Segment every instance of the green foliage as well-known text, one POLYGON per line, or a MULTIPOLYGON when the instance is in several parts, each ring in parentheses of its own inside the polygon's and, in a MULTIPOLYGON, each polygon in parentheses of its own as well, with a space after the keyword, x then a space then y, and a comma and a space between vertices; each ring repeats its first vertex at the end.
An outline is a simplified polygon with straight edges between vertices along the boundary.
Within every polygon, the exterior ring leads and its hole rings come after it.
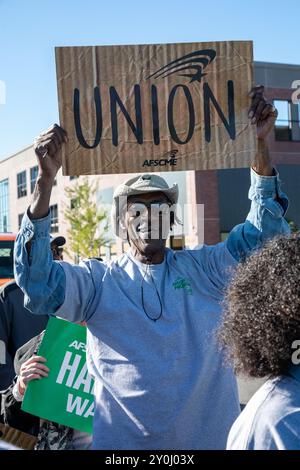
POLYGON ((95 201, 96 187, 90 185, 86 178, 65 189, 68 198, 70 202, 69 207, 66 208, 64 215, 70 226, 68 233, 68 239, 67 241, 68 249, 66 250, 68 254, 72 253, 78 259, 95 257, 99 257, 100 249, 102 246, 106 246, 109 241, 106 237, 106 233, 108 229, 108 219, 106 211, 98 209, 95 201), (100 222, 103 227, 100 232, 99 228, 100 222))

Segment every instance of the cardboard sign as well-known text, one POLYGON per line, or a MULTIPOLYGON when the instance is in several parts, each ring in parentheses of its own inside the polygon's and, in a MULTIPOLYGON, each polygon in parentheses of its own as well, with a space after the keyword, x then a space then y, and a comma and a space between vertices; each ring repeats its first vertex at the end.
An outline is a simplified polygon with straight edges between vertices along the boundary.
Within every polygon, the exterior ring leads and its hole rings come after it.
POLYGON ((56 48, 56 55, 60 124, 68 133, 69 140, 63 151, 63 174, 68 175, 128 173, 133 172, 217 169, 249 166, 256 149, 256 126, 249 123, 248 112, 250 101, 248 94, 253 84, 253 64, 252 41, 229 41, 225 42, 117 46, 71 47, 56 48))
POLYGON ((80 325, 71 323, 64 320, 53 317, 48 322, 44 337, 37 354, 43 356, 47 359, 46 364, 50 370, 48 377, 32 381, 28 384, 22 404, 22 410, 39 417, 92 434, 92 424, 94 412, 94 397, 93 393, 94 381, 87 371, 86 360, 86 328, 80 325))

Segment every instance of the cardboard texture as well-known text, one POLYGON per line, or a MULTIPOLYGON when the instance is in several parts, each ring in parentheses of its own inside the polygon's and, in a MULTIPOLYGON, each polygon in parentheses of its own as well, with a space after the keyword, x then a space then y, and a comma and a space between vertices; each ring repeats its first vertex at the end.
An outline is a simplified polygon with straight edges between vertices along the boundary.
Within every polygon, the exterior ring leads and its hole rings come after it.
POLYGON ((37 442, 37 437, 34 436, 16 429, 4 424, 5 423, 0 423, 1 442, 1 440, 17 447, 18 448, 28 450, 33 450, 35 445, 37 442))
POLYGON ((56 57, 60 123, 68 133, 69 140, 63 151, 63 175, 107 174, 157 171, 199 170, 248 167, 256 150, 256 125, 251 125, 247 115, 250 102, 248 94, 253 84, 253 54, 251 41, 229 41, 223 42, 117 46, 66 47, 56 48, 56 57))

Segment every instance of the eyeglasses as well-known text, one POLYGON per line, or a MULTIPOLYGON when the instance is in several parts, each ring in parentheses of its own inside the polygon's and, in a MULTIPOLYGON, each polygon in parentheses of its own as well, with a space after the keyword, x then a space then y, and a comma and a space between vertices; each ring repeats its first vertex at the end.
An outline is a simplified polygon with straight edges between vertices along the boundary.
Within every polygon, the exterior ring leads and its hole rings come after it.
POLYGON ((147 202, 134 202, 130 204, 127 208, 128 215, 135 218, 148 216, 148 210, 151 209, 151 215, 158 215, 156 216, 168 214, 170 211, 171 203, 166 200, 164 201, 160 201, 156 202, 154 201, 146 203, 147 202))

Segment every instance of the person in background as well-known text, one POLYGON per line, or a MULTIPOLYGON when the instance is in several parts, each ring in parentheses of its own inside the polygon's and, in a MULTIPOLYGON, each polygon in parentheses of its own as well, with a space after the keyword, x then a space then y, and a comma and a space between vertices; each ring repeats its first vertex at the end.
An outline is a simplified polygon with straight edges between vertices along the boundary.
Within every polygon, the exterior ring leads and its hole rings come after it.
POLYGON ((91 435, 57 423, 39 418, 21 410, 21 405, 28 383, 33 380, 38 380, 48 376, 49 369, 46 364, 46 358, 37 355, 38 350, 44 335, 44 331, 19 348, 16 353, 14 363, 16 375, 12 383, 8 389, 3 392, 3 400, 2 413, 4 423, 14 428, 37 437, 34 450, 87 450, 91 448, 92 437, 91 435))
POLYGON ((226 347, 228 360, 235 368, 236 372, 255 378, 263 378, 267 380, 252 397, 231 428, 227 444, 227 450, 300 450, 300 365, 294 365, 299 363, 300 323, 300 232, 288 237, 280 237, 271 241, 260 251, 254 254, 238 267, 227 294, 226 299, 227 308, 219 335, 222 343, 226 347))
POLYGON ((15 262, 18 283, 26 293, 26 307, 38 315, 48 312, 75 322, 87 322, 87 360, 89 372, 95 377, 95 409, 93 433, 93 449, 225 449, 229 429, 240 412, 236 380, 232 369, 221 366, 223 358, 214 335, 220 321, 223 293, 231 275, 231 270, 254 249, 258 249, 269 238, 290 231, 284 216, 288 203, 269 157, 267 139, 276 119, 277 112, 272 103, 268 103, 263 94, 263 87, 255 87, 250 94, 249 120, 257 127, 258 149, 253 162, 249 195, 252 202, 247 220, 233 229, 226 242, 193 250, 174 251, 166 248, 166 240, 175 220, 174 206, 178 200, 178 185, 170 187, 164 179, 155 173, 149 173, 131 178, 115 190, 113 201, 116 233, 129 241, 130 249, 115 261, 107 263, 94 260, 84 261, 77 266, 66 263, 53 263, 47 254, 48 232, 50 225, 49 204, 53 182, 62 163, 60 151, 67 138, 66 132, 56 124, 36 139, 35 148, 39 169, 32 203, 24 216, 16 241, 15 262), (38 251, 43 257, 35 256, 38 251))
MULTIPOLYGON (((2 404, 0 418, 6 425, 36 437, 35 450, 89 450, 91 443, 91 435, 68 427, 57 423, 39 419, 39 418, 21 410, 21 405, 28 383, 32 380, 41 378, 47 375, 48 369, 45 363, 47 359, 36 355, 44 334, 44 330, 38 335, 33 337, 16 351, 14 361, 14 378, 9 386, 2 394, 2 404)), ((63 246, 66 242, 65 238, 60 235, 54 238, 50 237, 51 252, 54 260, 59 261, 63 261, 63 246)))
MULTIPOLYGON (((14 367, 13 363, 15 354, 18 348, 45 329, 49 318, 47 314, 40 316, 34 315, 24 307, 24 294, 14 280, 0 287, 0 338, 2 355, 0 358, 0 391, 6 389, 11 383, 15 375, 14 367)), ((65 238, 61 236, 57 236, 50 239, 50 243, 53 260, 62 261, 62 255, 63 247, 66 242, 65 238)))

